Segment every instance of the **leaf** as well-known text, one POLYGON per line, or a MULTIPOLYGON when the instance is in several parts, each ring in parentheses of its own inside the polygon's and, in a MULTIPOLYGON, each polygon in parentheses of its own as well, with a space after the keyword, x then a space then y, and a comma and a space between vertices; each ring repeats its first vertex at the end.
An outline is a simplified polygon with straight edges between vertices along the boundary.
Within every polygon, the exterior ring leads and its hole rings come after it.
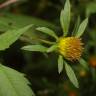
POLYGON ((35 96, 33 92, 29 86, 28 85, 30 84, 28 80, 24 77, 24 74, 22 74, 19 72, 15 70, 8 67, 6 67, 1 64, 0 65, 0 96, 35 96))
POLYGON ((30 16, 23 15, 19 14, 15 14, 8 13, 4 14, 1 16, 0 17, 0 31, 6 31, 10 29, 10 26, 12 28, 16 27, 14 28, 21 28, 28 25, 33 24, 40 27, 40 26, 44 26, 55 29, 57 28, 57 26, 48 22, 34 17, 30 16))
POLYGON ((74 86, 78 88, 79 86, 77 79, 73 70, 70 66, 70 65, 65 62, 64 61, 65 65, 65 68, 67 75, 72 83, 73 83, 74 86))
POLYGON ((58 61, 58 70, 59 74, 62 72, 63 68, 63 58, 60 54, 59 56, 58 61))
POLYGON ((75 25, 74 29, 72 33, 73 36, 75 36, 75 35, 78 30, 80 23, 80 17, 78 15, 77 21, 75 25))
POLYGON ((9 46, 15 42, 20 36, 30 28, 33 26, 31 25, 30 25, 23 27, 24 28, 10 30, 9 31, 4 33, 0 35, 0 50, 4 50, 8 48, 9 48, 9 46))
POLYGON ((87 26, 88 22, 88 18, 86 18, 80 25, 78 30, 75 36, 78 37, 79 37, 84 33, 85 29, 87 26))
POLYGON ((29 51, 35 51, 46 52, 47 49, 48 48, 41 45, 28 45, 21 48, 21 49, 29 51))
POLYGON ((60 20, 61 26, 63 30, 64 35, 65 37, 68 33, 68 31, 70 23, 70 13, 71 15, 70 10, 70 4, 69 0, 67 0, 65 4, 64 8, 61 12, 60 16, 60 20))
POLYGON ((53 51, 56 50, 57 46, 56 44, 54 45, 53 45, 49 48, 47 50, 48 53, 53 51))
POLYGON ((44 33, 49 35, 53 37, 57 40, 58 38, 54 31, 48 28, 44 27, 39 27, 35 29, 37 30, 44 33))
POLYGON ((83 59, 81 58, 79 61, 82 66, 87 70, 89 69, 88 66, 87 62, 83 59))

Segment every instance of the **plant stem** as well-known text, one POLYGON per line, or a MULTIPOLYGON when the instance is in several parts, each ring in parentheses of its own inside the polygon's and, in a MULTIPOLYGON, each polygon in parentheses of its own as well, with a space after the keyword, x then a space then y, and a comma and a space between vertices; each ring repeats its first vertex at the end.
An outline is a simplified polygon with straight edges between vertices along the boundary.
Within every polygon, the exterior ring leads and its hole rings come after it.
POLYGON ((22 35, 20 39, 25 42, 28 42, 32 44, 34 43, 30 40, 38 40, 39 42, 43 42, 43 43, 51 45, 55 44, 55 42, 48 41, 43 39, 39 38, 36 37, 31 39, 27 36, 23 35, 23 37, 22 35))
POLYGON ((7 6, 18 1, 19 0, 8 0, 2 4, 0 4, 0 8, 6 7, 7 6))
POLYGON ((56 42, 52 42, 42 39, 38 38, 36 39, 42 42, 47 44, 51 44, 51 45, 55 43, 56 42))

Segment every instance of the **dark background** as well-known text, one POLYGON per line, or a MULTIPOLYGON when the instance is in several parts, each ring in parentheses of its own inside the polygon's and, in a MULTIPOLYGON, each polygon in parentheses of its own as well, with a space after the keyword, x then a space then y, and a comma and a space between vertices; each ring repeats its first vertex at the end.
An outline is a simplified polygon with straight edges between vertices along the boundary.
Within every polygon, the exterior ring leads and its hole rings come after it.
MULTIPOLYGON (((96 65, 96 18, 96 0, 70 0, 71 4, 71 19, 70 30, 73 29, 77 17, 80 16, 82 21, 85 17, 89 16, 89 23, 87 28, 86 31, 83 36, 83 40, 85 43, 85 51, 83 55, 83 57, 86 61, 87 62, 89 67, 89 71, 87 71, 78 64, 78 62, 75 62, 71 64, 74 69, 77 76, 80 84, 80 88, 76 89, 70 82, 64 70, 59 76, 57 69, 57 60, 58 56, 54 53, 48 54, 47 58, 44 54, 37 52, 33 52, 23 51, 19 48, 27 44, 23 41, 21 40, 16 41, 10 48, 3 52, 0 52, 0 61, 7 66, 8 66, 26 74, 27 79, 28 78, 32 85, 31 86, 36 95, 37 96, 96 96, 96 67, 93 67, 91 63, 90 62, 90 58, 95 57, 94 61, 96 65), (93 76, 95 73, 95 77, 93 76), (94 72, 92 71, 95 70, 94 72)), ((6 15, 9 14, 14 14, 12 21, 12 22, 9 22, 9 26, 12 23, 13 25, 16 20, 16 15, 30 16, 30 18, 34 18, 35 16, 36 24, 39 25, 45 26, 45 22, 44 24, 41 22, 46 21, 46 26, 48 26, 53 29, 56 30, 58 35, 61 35, 61 29, 59 19, 61 9, 64 7, 65 0, 20 0, 20 1, 0 9, 0 16, 5 16, 7 19, 6 15), (37 18, 41 19, 40 23, 37 18)), ((15 24, 19 25, 18 26, 23 22, 21 21, 15 24)), ((6 1, 4 0, 0 0, 0 4, 6 1)), ((43 38, 47 38, 51 39, 52 38, 46 37, 44 34, 43 38)), ((1 30, 0 28, 1 32, 4 32, 1 30)))

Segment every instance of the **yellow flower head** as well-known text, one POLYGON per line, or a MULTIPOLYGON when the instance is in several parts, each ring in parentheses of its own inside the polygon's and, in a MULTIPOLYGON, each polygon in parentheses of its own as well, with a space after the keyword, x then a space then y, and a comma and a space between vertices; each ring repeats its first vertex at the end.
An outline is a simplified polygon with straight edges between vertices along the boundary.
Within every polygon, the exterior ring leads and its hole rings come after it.
POLYGON ((59 39, 58 45, 58 49, 59 53, 65 57, 67 59, 71 61, 74 60, 78 60, 81 56, 83 49, 82 44, 83 46, 83 44, 80 39, 81 38, 71 37, 64 37, 66 38, 63 37, 59 39))

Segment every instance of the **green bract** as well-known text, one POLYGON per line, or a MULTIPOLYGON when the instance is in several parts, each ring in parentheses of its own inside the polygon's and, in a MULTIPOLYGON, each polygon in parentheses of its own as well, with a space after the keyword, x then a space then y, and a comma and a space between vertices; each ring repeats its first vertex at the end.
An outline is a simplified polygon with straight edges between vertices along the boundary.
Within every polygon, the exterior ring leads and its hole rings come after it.
POLYGON ((68 33, 68 31, 70 23, 70 16, 71 18, 70 14, 71 16, 70 8, 70 4, 69 0, 67 0, 65 4, 64 9, 61 10, 60 19, 61 26, 63 30, 63 34, 65 37, 68 33))

